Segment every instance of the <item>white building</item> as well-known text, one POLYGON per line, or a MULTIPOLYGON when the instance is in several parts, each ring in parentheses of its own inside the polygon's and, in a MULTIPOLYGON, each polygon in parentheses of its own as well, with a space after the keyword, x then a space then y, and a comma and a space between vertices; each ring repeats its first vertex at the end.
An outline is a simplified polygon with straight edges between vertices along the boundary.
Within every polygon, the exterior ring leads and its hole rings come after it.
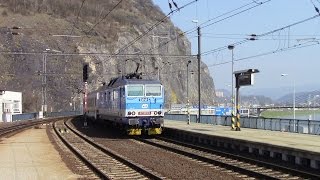
POLYGON ((222 91, 217 91, 215 92, 217 97, 224 97, 224 92, 222 91))
POLYGON ((17 114, 21 114, 22 112, 22 93, 20 92, 14 92, 10 91, 0 90, 0 122, 11 122, 12 120, 12 115, 17 114))

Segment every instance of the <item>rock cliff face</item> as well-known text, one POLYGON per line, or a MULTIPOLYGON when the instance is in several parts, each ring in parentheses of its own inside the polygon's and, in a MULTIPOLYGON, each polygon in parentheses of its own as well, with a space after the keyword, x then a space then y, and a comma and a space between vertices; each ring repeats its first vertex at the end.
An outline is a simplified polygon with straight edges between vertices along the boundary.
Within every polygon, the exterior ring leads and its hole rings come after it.
MULTIPOLYGON (((78 109, 82 77, 82 63, 89 62, 89 91, 101 86, 102 82, 107 82, 112 78, 119 75, 135 71, 139 63, 139 71, 147 78, 159 78, 165 87, 166 99, 166 106, 177 103, 187 103, 187 64, 190 59, 189 70, 196 73, 189 73, 189 97, 191 104, 197 104, 198 95, 197 76, 197 60, 193 57, 174 57, 160 56, 151 54, 182 55, 191 55, 190 42, 182 35, 182 31, 175 27, 170 20, 166 20, 142 38, 127 48, 122 48, 145 32, 153 25, 165 16, 158 7, 153 4, 151 0, 137 0, 123 1, 109 14, 110 10, 118 3, 114 1, 96 0, 85 1, 75 0, 18 0, 12 1, 0 0, 0 72, 0 88, 8 90, 22 91, 25 111, 36 111, 40 109, 42 98, 41 94, 44 74, 43 63, 46 59, 46 79, 48 111, 54 111, 78 109), (175 39, 166 45, 157 47, 170 39, 175 39), (114 53, 127 54, 120 56, 109 56, 114 53), (11 27, 22 27, 18 30, 11 27)), ((214 85, 206 65, 202 62, 201 69, 201 97, 203 104, 213 104, 214 98, 214 85)))

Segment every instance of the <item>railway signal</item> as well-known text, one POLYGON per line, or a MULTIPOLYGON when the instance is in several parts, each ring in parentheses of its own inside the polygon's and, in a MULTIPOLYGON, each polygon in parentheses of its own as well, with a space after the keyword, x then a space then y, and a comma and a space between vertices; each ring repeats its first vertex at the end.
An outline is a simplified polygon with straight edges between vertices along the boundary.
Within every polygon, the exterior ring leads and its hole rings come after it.
POLYGON ((84 92, 83 104, 84 114, 84 127, 87 127, 87 119, 86 115, 87 109, 87 95, 88 83, 87 83, 89 75, 88 73, 88 69, 89 65, 88 63, 84 63, 83 66, 83 76, 84 88, 83 92, 84 92))
POLYGON ((87 82, 89 76, 88 71, 88 66, 89 66, 86 62, 83 66, 83 82, 87 82))

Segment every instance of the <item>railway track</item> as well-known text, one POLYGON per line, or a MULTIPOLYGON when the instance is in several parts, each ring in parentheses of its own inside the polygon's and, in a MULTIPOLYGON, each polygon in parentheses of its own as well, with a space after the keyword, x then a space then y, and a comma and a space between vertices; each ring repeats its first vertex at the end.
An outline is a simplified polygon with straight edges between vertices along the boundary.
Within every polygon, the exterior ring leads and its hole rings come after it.
POLYGON ((106 179, 164 179, 166 178, 142 166, 131 161, 111 150, 98 144, 91 139, 71 127, 68 122, 62 121, 54 123, 53 127, 55 131, 58 136, 71 151, 80 159, 93 171, 101 178, 106 179))
POLYGON ((26 122, 19 124, 9 126, 5 127, 1 127, 0 130, 0 137, 2 137, 15 134, 19 132, 28 128, 30 128, 37 125, 45 123, 49 123, 54 120, 40 120, 42 121, 36 120, 38 121, 32 121, 26 122))
POLYGON ((172 152, 191 158, 197 161, 201 164, 206 163, 216 165, 224 168, 230 170, 252 177, 260 179, 306 179, 304 178, 313 179, 320 179, 320 174, 314 174, 290 168, 253 159, 232 154, 220 151, 205 148, 197 146, 190 144, 184 143, 161 137, 156 138, 152 139, 134 138, 137 140, 150 145, 165 149, 172 152))

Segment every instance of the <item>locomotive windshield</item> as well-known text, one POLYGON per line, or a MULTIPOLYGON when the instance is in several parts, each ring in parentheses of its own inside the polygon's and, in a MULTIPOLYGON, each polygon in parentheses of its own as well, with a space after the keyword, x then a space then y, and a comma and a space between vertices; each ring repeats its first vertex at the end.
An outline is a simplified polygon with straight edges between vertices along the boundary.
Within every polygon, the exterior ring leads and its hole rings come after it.
POLYGON ((161 96, 161 86, 159 85, 148 85, 145 87, 146 91, 146 96, 161 96))
POLYGON ((143 85, 130 85, 132 86, 127 86, 128 97, 129 96, 144 96, 143 85))

